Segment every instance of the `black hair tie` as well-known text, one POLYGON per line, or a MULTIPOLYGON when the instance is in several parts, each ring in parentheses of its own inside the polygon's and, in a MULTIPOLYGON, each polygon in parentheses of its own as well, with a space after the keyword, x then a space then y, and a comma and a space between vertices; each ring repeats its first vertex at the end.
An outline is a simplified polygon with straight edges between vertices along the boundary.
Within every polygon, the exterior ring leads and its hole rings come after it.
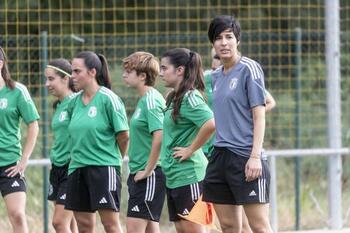
POLYGON ((193 56, 194 56, 194 52, 190 51, 189 54, 189 59, 187 63, 186 62, 186 66, 188 66, 192 60, 193 56))

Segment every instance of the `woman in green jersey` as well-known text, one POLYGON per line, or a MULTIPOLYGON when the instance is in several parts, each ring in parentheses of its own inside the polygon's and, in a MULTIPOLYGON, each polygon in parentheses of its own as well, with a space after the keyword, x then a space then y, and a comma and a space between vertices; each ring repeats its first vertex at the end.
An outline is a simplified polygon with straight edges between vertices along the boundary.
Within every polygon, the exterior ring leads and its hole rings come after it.
POLYGON ((39 115, 27 89, 24 85, 14 81, 11 79, 6 56, 4 51, 0 46, 0 137, 0 190, 5 202, 8 215, 14 232, 28 232, 28 229, 25 212, 26 194, 26 187, 24 179, 24 172, 29 158, 33 151, 36 141, 39 129, 38 124, 39 115), (20 125, 22 119, 27 124, 27 138, 22 152, 21 147, 20 125))
POLYGON ((69 103, 74 96, 74 90, 71 78, 72 69, 70 62, 65 59, 58 59, 51 61, 45 70, 46 86, 51 94, 57 98, 53 105, 54 109, 53 117, 51 122, 51 126, 53 133, 54 140, 50 155, 52 166, 50 173, 50 186, 48 199, 54 202, 54 210, 52 224, 55 230, 60 233, 78 232, 77 226, 73 216, 73 212, 64 209, 66 195, 68 172, 68 167, 70 159, 70 141, 68 131, 69 117, 68 119, 67 108, 69 103))
POLYGON ((134 233, 146 232, 153 233, 160 233, 159 222, 165 197, 165 178, 159 165, 159 157, 162 138, 163 120, 164 116, 163 111, 165 108, 165 101, 162 95, 153 87, 159 72, 159 64, 156 58, 152 54, 144 52, 135 52, 123 60, 123 79, 128 86, 136 90, 140 98, 133 114, 130 120, 130 144, 128 153, 130 174, 128 180, 128 189, 129 193, 127 217, 127 233, 134 233))
POLYGON ((188 215, 194 204, 198 199, 202 192, 202 180, 204 179, 207 160, 201 148, 214 132, 215 128, 213 117, 213 113, 207 105, 201 93, 204 91, 204 83, 201 59, 199 54, 184 48, 176 48, 168 51, 163 54, 161 60, 160 74, 166 86, 174 89, 166 98, 166 108, 164 117, 163 132, 163 138, 161 152, 161 166, 166 177, 167 199, 170 221, 174 221, 177 232, 204 232, 204 228, 200 225, 183 219, 178 215, 188 215))
POLYGON ((68 174, 67 196, 65 207, 67 209, 73 210, 78 226, 80 232, 95 232, 95 222, 94 213, 98 211, 105 231, 109 233, 122 232, 119 219, 121 183, 120 176, 120 171, 122 163, 122 157, 126 154, 128 143, 128 129, 127 118, 123 102, 111 89, 111 79, 109 73, 107 62, 104 56, 90 51, 85 51, 77 54, 72 61, 72 78, 74 86, 77 90, 82 90, 71 101, 68 108, 68 114, 70 118, 70 122, 68 128, 71 140, 71 160, 69 165, 68 174))

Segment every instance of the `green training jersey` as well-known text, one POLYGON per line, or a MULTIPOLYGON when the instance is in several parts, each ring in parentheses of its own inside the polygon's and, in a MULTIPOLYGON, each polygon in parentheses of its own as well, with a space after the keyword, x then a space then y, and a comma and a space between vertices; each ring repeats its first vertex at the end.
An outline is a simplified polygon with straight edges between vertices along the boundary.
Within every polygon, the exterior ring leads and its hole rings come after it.
MULTIPOLYGON (((163 122, 165 105, 165 101, 162 95, 155 89, 151 88, 146 94, 141 97, 137 104, 135 111, 132 116, 130 122, 130 142, 128 154, 129 156, 129 168, 131 174, 135 174, 137 171, 144 170, 147 164, 151 150, 153 137, 152 134, 154 131, 163 129, 163 122)), ((158 163, 159 166, 159 160, 158 163)))
POLYGON ((70 139, 68 131, 68 127, 70 120, 67 110, 69 102, 78 94, 74 93, 69 96, 66 96, 61 102, 57 104, 52 120, 51 124, 51 128, 53 132, 53 136, 54 140, 53 145, 51 149, 50 156, 51 162, 56 166, 63 166, 67 164, 70 160, 70 139))
POLYGON ((206 98, 207 100, 208 105, 212 110, 212 75, 211 77, 212 70, 208 70, 204 72, 205 91, 206 98))
POLYGON ((120 98, 113 92, 105 87, 101 87, 96 93, 92 100, 86 105, 82 101, 83 92, 79 93, 69 104, 68 113, 71 119, 68 129, 71 139, 71 160, 69 166, 69 174, 73 172, 75 169, 91 165, 94 166, 114 166, 120 168, 122 164, 122 158, 116 139, 118 132, 128 130, 127 118, 124 105, 120 98))
POLYGON ((169 108, 165 112, 163 130, 163 136, 161 154, 161 165, 166 178, 166 186, 169 188, 175 188, 195 183, 203 180, 205 175, 207 160, 203 153, 202 148, 195 151, 191 157, 181 162, 173 157, 173 147, 185 147, 190 146, 203 124, 213 118, 213 114, 198 90, 193 91, 189 91, 184 97, 181 104, 180 113, 175 122, 173 120, 171 114, 173 110, 173 105, 171 104, 169 108))
POLYGON ((21 136, 20 127, 21 119, 23 119, 26 124, 28 124, 39 119, 39 115, 36 108, 26 87, 22 84, 15 82, 15 88, 11 89, 5 85, 0 91, 0 166, 5 166, 14 163, 20 159, 22 153, 21 150, 21 136))
MULTIPOLYGON (((205 88, 205 92, 207 100, 208 105, 212 110, 212 75, 211 77, 212 70, 206 70, 204 74, 205 88)), ((210 156, 211 150, 212 150, 215 137, 215 133, 202 147, 202 149, 204 153, 206 156, 210 156)))

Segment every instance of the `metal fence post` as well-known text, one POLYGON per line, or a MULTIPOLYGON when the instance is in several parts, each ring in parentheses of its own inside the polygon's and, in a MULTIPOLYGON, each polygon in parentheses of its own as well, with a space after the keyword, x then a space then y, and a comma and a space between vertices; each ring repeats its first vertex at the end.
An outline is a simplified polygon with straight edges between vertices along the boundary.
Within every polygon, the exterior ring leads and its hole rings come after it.
POLYGON ((269 156, 269 161, 271 178, 270 183, 270 219, 272 228, 274 232, 278 232, 278 227, 277 200, 277 188, 276 169, 276 157, 274 156, 269 156))
MULTIPOLYGON (((42 132, 42 155, 44 158, 48 158, 48 122, 48 99, 47 101, 48 96, 48 92, 45 86, 45 80, 44 71, 47 64, 48 55, 47 38, 47 32, 43 31, 40 38, 41 50, 41 66, 42 78, 41 93, 42 113, 41 118, 42 126, 41 124, 42 132)), ((48 191, 48 167, 44 165, 43 170, 43 203, 44 233, 48 233, 48 203, 47 199, 48 191)))
MULTIPOLYGON (((325 56, 326 60, 327 76, 327 97, 328 119, 328 137, 329 147, 335 149, 341 148, 342 141, 341 134, 342 130, 341 125, 341 98, 340 94, 341 90, 340 83, 340 30, 339 13, 340 9, 339 0, 325 0, 325 27, 326 33, 325 42, 326 52, 325 56)), ((328 159, 328 191, 329 223, 330 229, 340 229, 342 226, 342 211, 341 178, 342 170, 341 155, 338 153, 331 155, 328 159)))
MULTIPOLYGON (((301 28, 296 28, 295 31, 295 86, 296 90, 295 97, 296 104, 295 111, 295 148, 297 149, 301 148, 301 102, 301 57, 302 49, 301 45, 302 41, 302 33, 301 28)), ((300 188, 301 184, 301 158, 296 156, 295 161, 295 229, 300 231, 300 202, 301 192, 300 188)))

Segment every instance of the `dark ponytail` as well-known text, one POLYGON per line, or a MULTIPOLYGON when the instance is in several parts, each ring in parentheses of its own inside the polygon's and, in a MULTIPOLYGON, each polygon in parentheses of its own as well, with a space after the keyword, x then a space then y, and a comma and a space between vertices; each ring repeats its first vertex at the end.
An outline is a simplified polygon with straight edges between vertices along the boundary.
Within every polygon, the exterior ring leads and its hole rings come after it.
POLYGON ((3 62, 3 66, 1 70, 1 74, 3 79, 4 79, 5 85, 11 89, 14 89, 15 85, 15 83, 11 78, 11 76, 8 67, 8 61, 5 53, 2 47, 0 47, 0 60, 4 61, 3 62))
POLYGON ((172 117, 175 122, 180 113, 181 103, 185 94, 190 90, 196 89, 203 93, 205 88, 201 58, 199 54, 195 52, 185 48, 177 48, 166 51, 162 56, 162 58, 168 57, 170 63, 176 68, 180 66, 184 66, 184 76, 182 82, 181 82, 177 91, 173 91, 167 96, 166 103, 167 107, 170 107, 171 103, 173 103, 173 108, 172 117))
POLYGON ((101 54, 97 54, 91 51, 85 51, 78 53, 75 57, 75 58, 79 58, 84 60, 85 65, 89 70, 94 69, 96 70, 96 79, 97 83, 101 86, 108 87, 106 88, 111 89, 111 78, 109 73, 108 64, 106 58, 101 54))
MULTIPOLYGON (((190 57, 185 70, 184 79, 186 80, 190 80, 189 83, 191 83, 193 79, 194 83, 194 88, 200 91, 200 92, 204 92, 205 88, 203 71, 202 67, 202 63, 200 55, 196 52, 190 51, 189 53, 190 57)), ((180 86, 181 88, 181 83, 180 86)))
POLYGON ((111 89, 111 79, 108 64, 106 59, 104 55, 100 54, 97 54, 101 62, 101 70, 100 75, 97 76, 97 81, 99 84, 100 85, 107 87, 109 89, 111 89))

